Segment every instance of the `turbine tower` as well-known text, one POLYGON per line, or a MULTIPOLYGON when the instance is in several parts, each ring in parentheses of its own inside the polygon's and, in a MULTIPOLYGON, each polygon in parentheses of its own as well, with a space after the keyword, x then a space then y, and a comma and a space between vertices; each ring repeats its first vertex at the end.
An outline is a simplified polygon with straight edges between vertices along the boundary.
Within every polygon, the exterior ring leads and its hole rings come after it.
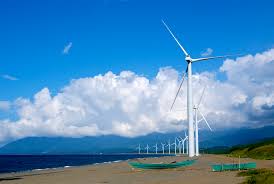
POLYGON ((203 97, 205 90, 206 87, 204 87, 202 94, 199 101, 197 105, 194 105, 193 110, 194 108, 195 120, 195 142, 196 147, 195 152, 196 150, 195 155, 198 156, 199 156, 199 131, 198 133, 199 129, 198 126, 200 122, 204 120, 206 124, 210 130, 211 132, 212 130, 209 124, 203 114, 200 112, 199 107, 203 97), (198 112, 202 117, 202 119, 198 120, 198 112))
POLYGON ((178 40, 164 21, 162 19, 162 22, 168 31, 179 46, 185 55, 185 60, 187 63, 187 67, 182 79, 181 83, 178 90, 172 105, 171 108, 171 110, 175 102, 179 92, 182 86, 186 73, 188 74, 187 91, 187 110, 188 124, 189 152, 189 157, 193 157, 195 155, 194 138, 194 133, 193 114, 193 107, 192 96, 193 98, 192 91, 192 63, 195 62, 213 59, 220 58, 224 58, 229 56, 221 56, 211 57, 199 58, 195 59, 191 58, 191 57, 180 43, 178 40))

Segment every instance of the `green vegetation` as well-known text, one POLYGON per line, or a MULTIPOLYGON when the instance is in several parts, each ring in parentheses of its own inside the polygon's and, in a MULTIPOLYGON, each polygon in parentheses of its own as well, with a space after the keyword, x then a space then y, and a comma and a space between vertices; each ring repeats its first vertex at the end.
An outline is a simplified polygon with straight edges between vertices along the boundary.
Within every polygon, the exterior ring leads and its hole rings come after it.
POLYGON ((247 176, 246 180, 242 183, 245 184, 273 184, 274 182, 274 172, 272 170, 268 169, 254 169, 256 170, 251 170, 239 172, 238 175, 239 176, 247 176))
POLYGON ((222 146, 215 146, 217 147, 213 147, 205 149, 201 149, 200 152, 203 154, 229 154, 230 152, 231 147, 230 149, 230 147, 222 146))
POLYGON ((274 139, 270 139, 268 140, 262 141, 254 144, 244 145, 232 147, 230 150, 229 156, 237 157, 239 156, 243 157, 247 157, 256 159, 269 160, 273 160, 274 158, 274 139))

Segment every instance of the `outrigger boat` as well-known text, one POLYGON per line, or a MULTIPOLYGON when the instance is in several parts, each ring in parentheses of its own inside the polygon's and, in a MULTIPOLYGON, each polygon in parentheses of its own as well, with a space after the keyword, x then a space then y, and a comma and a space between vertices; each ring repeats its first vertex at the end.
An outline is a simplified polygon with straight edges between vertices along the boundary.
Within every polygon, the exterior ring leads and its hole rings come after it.
POLYGON ((192 165, 197 161, 195 160, 188 160, 179 162, 165 163, 147 163, 133 162, 129 162, 129 166, 130 164, 133 168, 144 169, 168 169, 175 168, 184 167, 192 165))
POLYGON ((231 164, 215 164, 211 165, 212 172, 213 171, 225 171, 242 170, 255 169, 256 167, 256 163, 254 162, 249 162, 251 163, 247 163, 231 164))

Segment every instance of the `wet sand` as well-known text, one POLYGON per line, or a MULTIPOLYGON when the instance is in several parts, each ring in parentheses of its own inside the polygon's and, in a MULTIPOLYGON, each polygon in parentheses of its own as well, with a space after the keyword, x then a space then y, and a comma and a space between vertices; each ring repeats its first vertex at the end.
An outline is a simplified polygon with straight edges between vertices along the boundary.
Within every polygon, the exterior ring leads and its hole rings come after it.
MULTIPOLYGON (((220 155, 203 155, 198 158, 197 163, 190 167, 162 170, 139 170, 133 169, 128 165, 127 161, 124 161, 116 163, 85 166, 57 169, 53 169, 38 171, 23 172, 19 173, 3 174, 0 175, 0 183, 19 184, 56 184, 54 183, 63 184, 102 184, 106 183, 115 184, 165 184, 192 183, 207 184, 220 183, 225 184, 240 183, 245 179, 242 177, 236 177, 238 171, 218 172, 211 172, 209 164, 220 163, 238 163, 238 158, 232 158, 220 155)), ((180 161, 189 159, 187 157, 177 156, 171 156, 173 157, 168 157, 137 159, 142 162, 158 163, 161 162, 169 163, 173 161, 180 161)), ((263 160, 241 159, 241 162, 256 162, 258 168, 269 168, 274 169, 274 160, 263 160)))

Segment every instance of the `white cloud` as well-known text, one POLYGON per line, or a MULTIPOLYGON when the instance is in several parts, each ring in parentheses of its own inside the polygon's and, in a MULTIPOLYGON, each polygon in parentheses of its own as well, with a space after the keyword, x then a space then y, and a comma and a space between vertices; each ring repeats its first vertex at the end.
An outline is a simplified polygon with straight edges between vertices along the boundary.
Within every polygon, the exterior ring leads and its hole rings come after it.
POLYGON ((207 48, 203 53, 202 51, 201 56, 206 57, 212 55, 213 51, 213 49, 212 48, 207 48))
POLYGON ((6 75, 2 75, 2 79, 3 78, 7 80, 10 80, 15 81, 19 79, 15 77, 10 75, 4 74, 6 75))
MULTIPOLYGON (((173 111, 169 111, 173 99, 179 84, 179 72, 171 68, 161 68, 155 78, 151 79, 136 74, 130 71, 124 71, 119 74, 115 74, 111 72, 101 75, 73 80, 56 95, 51 95, 49 89, 45 88, 35 94, 33 99, 18 98, 14 103, 19 117, 18 121, 0 120, 0 143, 10 139, 20 138, 28 136, 66 136, 73 137, 112 134, 131 137, 148 134, 154 132, 165 132, 178 131, 187 127, 186 121, 187 119, 186 112, 177 111, 186 107, 186 82, 183 87, 173 111)), ((274 74, 272 70, 274 66, 274 49, 253 56, 249 55, 232 60, 226 60, 220 69, 228 78, 220 82, 213 73, 206 72, 193 74, 194 102, 196 103, 201 94, 203 87, 207 86, 205 94, 200 109, 207 118, 214 129, 222 128, 273 124, 274 116, 274 74)))
POLYGON ((0 110, 6 111, 10 109, 11 103, 8 101, 0 101, 0 110))
POLYGON ((72 42, 70 42, 64 47, 63 52, 63 54, 68 54, 72 46, 72 42))

